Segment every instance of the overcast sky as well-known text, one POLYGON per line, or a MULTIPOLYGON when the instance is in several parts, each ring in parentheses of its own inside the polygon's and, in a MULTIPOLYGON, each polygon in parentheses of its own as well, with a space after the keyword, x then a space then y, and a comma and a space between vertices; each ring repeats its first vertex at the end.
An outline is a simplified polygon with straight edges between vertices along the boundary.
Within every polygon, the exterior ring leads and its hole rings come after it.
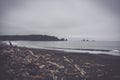
POLYGON ((8 35, 33 34, 45 34, 52 35, 60 37, 73 38, 85 38, 101 40, 120 40, 120 35, 119 37, 120 31, 120 0, 0 0, 0 34, 3 35, 8 35))

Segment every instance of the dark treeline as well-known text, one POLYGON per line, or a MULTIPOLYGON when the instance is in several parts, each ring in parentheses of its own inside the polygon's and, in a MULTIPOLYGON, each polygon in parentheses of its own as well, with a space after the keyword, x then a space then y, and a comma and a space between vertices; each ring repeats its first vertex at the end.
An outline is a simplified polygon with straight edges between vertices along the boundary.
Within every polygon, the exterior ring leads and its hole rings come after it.
POLYGON ((12 41, 67 41, 67 39, 63 38, 59 39, 59 38, 55 36, 43 35, 1 35, 0 38, 1 41, 11 40, 12 41))

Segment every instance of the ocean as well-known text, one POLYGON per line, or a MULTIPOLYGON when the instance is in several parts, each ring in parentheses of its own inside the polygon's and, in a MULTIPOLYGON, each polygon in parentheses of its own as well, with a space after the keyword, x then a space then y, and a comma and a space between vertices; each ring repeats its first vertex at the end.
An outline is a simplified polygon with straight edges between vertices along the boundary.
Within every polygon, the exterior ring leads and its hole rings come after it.
POLYGON ((37 48, 44 49, 55 50, 69 52, 83 53, 98 54, 105 54, 117 56, 120 56, 120 41, 90 41, 86 42, 78 41, 11 41, 13 45, 24 47, 37 48))

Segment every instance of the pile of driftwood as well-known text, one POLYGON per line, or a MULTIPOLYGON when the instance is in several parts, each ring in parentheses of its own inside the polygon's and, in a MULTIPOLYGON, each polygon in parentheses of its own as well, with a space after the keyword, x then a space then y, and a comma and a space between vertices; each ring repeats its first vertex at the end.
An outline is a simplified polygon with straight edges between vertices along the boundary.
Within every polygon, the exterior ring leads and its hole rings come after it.
MULTIPOLYGON (((79 65, 75 63, 74 62, 74 61, 66 56, 61 56, 63 57, 58 58, 51 54, 34 54, 31 50, 27 49, 28 48, 23 49, 13 46, 11 42, 9 42, 10 46, 2 46, 0 52, 0 56, 2 60, 0 61, 1 69, 3 69, 1 73, 0 73, 2 80, 4 79, 5 80, 85 80, 89 77, 87 72, 82 68, 83 67, 79 65)), ((86 67, 90 68, 88 67, 89 63, 86 63, 86 67)), ((102 75, 101 73, 100 77, 102 75)))

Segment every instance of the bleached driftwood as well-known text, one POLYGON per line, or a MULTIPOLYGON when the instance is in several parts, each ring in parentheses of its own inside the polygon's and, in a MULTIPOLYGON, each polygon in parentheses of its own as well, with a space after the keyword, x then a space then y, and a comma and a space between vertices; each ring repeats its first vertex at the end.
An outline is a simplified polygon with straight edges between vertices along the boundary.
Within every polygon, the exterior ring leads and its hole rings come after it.
POLYGON ((79 68, 77 64, 74 64, 74 67, 79 71, 82 76, 85 76, 86 72, 81 68, 79 68))
POLYGON ((50 64, 51 64, 59 68, 60 69, 65 67, 54 62, 48 61, 46 62, 50 64))
POLYGON ((13 47, 12 43, 13 42, 9 41, 10 46, 13 47))
POLYGON ((64 60, 67 62, 72 63, 67 57, 63 56, 64 60))
POLYGON ((72 62, 71 60, 64 56, 63 55, 64 60, 69 63, 70 63, 70 65, 74 66, 74 67, 80 74, 80 76, 85 76, 86 72, 85 73, 84 69, 78 67, 78 65, 73 63, 72 62))
POLYGON ((52 70, 50 70, 50 71, 52 75, 53 80, 58 80, 56 79, 59 77, 55 76, 56 71, 52 70))

